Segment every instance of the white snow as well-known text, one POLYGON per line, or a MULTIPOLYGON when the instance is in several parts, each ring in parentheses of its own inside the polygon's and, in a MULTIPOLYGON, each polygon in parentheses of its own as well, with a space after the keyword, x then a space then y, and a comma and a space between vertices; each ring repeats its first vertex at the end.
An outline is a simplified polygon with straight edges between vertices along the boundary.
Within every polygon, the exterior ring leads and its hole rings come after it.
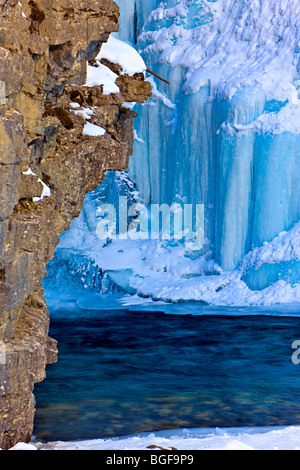
POLYGON ((122 105, 122 107, 129 109, 133 109, 136 104, 136 102, 124 102, 122 105))
POLYGON ((247 125, 237 124, 223 123, 217 133, 218 134, 221 129, 230 132, 238 131, 239 136, 250 131, 257 131, 266 134, 272 133, 273 135, 285 132, 296 134, 300 134, 300 100, 294 103, 288 103, 281 109, 277 112, 268 113, 264 113, 255 120, 247 125))
POLYGON ((263 246, 254 249, 245 256, 242 269, 245 270, 247 266, 255 263, 256 266, 260 266, 264 263, 273 263, 300 259, 300 223, 298 221, 290 231, 281 233, 270 242, 264 242, 263 246))
POLYGON ((128 451, 135 450, 141 450, 150 451, 150 449, 159 450, 159 446, 171 450, 172 447, 178 450, 300 450, 300 426, 289 426, 285 427, 252 427, 230 428, 207 428, 181 429, 144 433, 128 436, 114 438, 74 441, 66 442, 60 441, 43 444, 39 442, 33 442, 30 444, 18 444, 10 450, 124 450, 128 451), (157 445, 156 449, 152 447, 157 445))
POLYGON ((146 66, 143 60, 136 50, 130 45, 111 36, 110 36, 107 42, 103 44, 99 53, 96 58, 96 63, 93 67, 88 62, 87 67, 87 77, 85 85, 89 87, 99 86, 103 85, 103 93, 107 95, 115 93, 119 93, 119 89, 115 82, 118 77, 114 72, 100 62, 102 59, 106 59, 112 63, 119 64, 122 68, 121 73, 132 76, 136 73, 144 73, 146 70, 146 66))
POLYGON ((76 102, 71 102, 70 104, 71 108, 76 109, 76 108, 80 108, 80 104, 76 102))
POLYGON ((22 10, 22 15, 24 18, 28 18, 27 17, 23 10, 23 6, 21 2, 19 0, 18 4, 22 10))
POLYGON ((70 103, 71 109, 72 107, 71 111, 75 113, 77 115, 82 115, 85 119, 89 119, 94 113, 94 110, 90 108, 86 108, 82 107, 77 103, 70 103), (80 109, 77 108, 79 107, 80 109))
MULTIPOLYGON (((138 239, 130 239, 130 232, 127 239, 114 238, 109 245, 103 247, 104 240, 99 240, 94 232, 90 232, 86 227, 83 219, 79 218, 73 223, 72 238, 62 237, 60 244, 61 249, 81 250, 84 245, 84 254, 94 261, 118 285, 130 293, 138 295, 141 302, 145 301, 144 297, 165 302, 194 301, 204 301, 211 305, 222 306, 268 306, 276 304, 300 304, 300 282, 293 284, 281 279, 260 291, 251 290, 242 279, 248 267, 254 266, 259 267, 264 263, 274 263, 284 261, 300 260, 300 221, 288 232, 284 232, 270 242, 249 252, 243 260, 239 268, 234 271, 223 271, 215 261, 206 256, 193 259, 186 256, 187 252, 184 244, 170 246, 164 240, 138 239)), ((136 302, 135 295, 124 296, 124 305, 130 305, 136 302)))
POLYGON ((94 109, 90 108, 81 107, 78 103, 70 103, 71 111, 78 115, 82 116, 86 121, 84 127, 83 131, 83 135, 99 137, 99 136, 103 136, 106 132, 106 130, 100 126, 97 125, 90 122, 89 121, 89 120, 94 113, 94 109))
POLYGON ((27 170, 23 171, 23 174, 26 175, 32 175, 36 176, 36 175, 30 168, 27 170))
POLYGON ((103 44, 99 53, 96 60, 101 61, 101 59, 106 59, 115 64, 119 64, 122 68, 122 73, 132 76, 136 73, 144 73, 147 68, 144 61, 137 51, 130 45, 118 39, 111 35, 106 43, 103 44))
POLYGON ((84 126, 83 135, 94 136, 98 136, 96 137, 103 136, 106 132, 107 131, 103 128, 97 125, 95 125, 89 122, 86 122, 84 126))
POLYGON ((20 451, 24 451, 38 450, 38 449, 35 445, 27 443, 25 443, 19 442, 21 443, 17 443, 16 445, 9 449, 9 450, 16 451, 14 450, 20 451))
POLYGON ((300 134, 300 100, 298 99, 292 103, 288 103, 277 113, 265 113, 256 119, 253 124, 253 128, 258 130, 263 133, 267 134, 268 133, 279 134, 283 132, 288 132, 296 134, 300 134))
MULTIPOLYGON (((43 186, 43 191, 41 197, 33 197, 33 201, 36 202, 40 201, 41 200, 46 197, 50 197, 51 195, 51 191, 49 187, 39 178, 38 177, 38 182, 40 182, 43 186)), ((28 170, 24 171, 23 172, 24 175, 31 175, 38 176, 29 168, 28 170)))
POLYGON ((92 66, 87 63, 87 78, 85 86, 92 87, 99 86, 103 86, 103 94, 106 95, 117 93, 120 91, 118 87, 115 82, 118 77, 118 75, 113 72, 107 67, 100 63, 98 63, 97 66, 92 66))
POLYGON ((202 24, 190 24, 187 17, 190 6, 188 0, 181 0, 176 7, 169 8, 162 2, 157 9, 152 12, 139 38, 140 50, 144 57, 157 57, 157 62, 167 63, 171 66, 182 66, 186 71, 183 92, 188 94, 195 93, 206 84, 210 86, 211 98, 229 99, 233 97, 236 91, 242 87, 253 86, 264 93, 267 101, 274 100, 288 103, 277 113, 265 113, 249 126, 261 132, 271 132, 276 133, 287 132, 300 133, 300 103, 297 86, 299 75, 300 33, 300 2, 296 0, 270 0, 266 1, 256 0, 219 0, 213 1, 203 0, 201 14, 202 24), (164 26, 169 18, 175 18, 171 25, 164 26), (153 29, 153 21, 158 22, 153 29))

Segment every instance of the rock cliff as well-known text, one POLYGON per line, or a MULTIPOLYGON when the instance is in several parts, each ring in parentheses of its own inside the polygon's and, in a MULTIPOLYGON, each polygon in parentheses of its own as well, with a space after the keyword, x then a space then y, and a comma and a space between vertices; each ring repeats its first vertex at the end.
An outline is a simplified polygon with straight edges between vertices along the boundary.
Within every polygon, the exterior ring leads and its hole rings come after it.
POLYGON ((68 229, 72 220, 80 214, 85 194, 99 185, 107 170, 121 170, 127 167, 133 144, 133 121, 136 113, 121 105, 128 101, 145 101, 151 94, 150 86, 141 73, 131 77, 120 73, 120 68, 106 61, 106 65, 119 74, 117 84, 121 92, 104 96, 103 87, 85 87, 87 60, 92 62, 111 33, 118 30, 119 9, 113 0, 42 0, 38 3, 32 0, 3 0, 1 5, 0 36, 0 291, 0 448, 9 448, 19 441, 29 441, 32 433, 35 404, 33 392, 35 383, 44 379, 46 364, 57 361, 57 342, 48 337, 49 317, 42 287, 48 261, 53 257, 61 233, 68 229), (105 134, 101 136, 84 135, 85 117, 81 112, 74 113, 69 103, 75 103, 79 110, 86 107, 94 110, 93 123, 105 129, 105 134), (44 187, 48 188, 48 197, 43 197, 44 187))

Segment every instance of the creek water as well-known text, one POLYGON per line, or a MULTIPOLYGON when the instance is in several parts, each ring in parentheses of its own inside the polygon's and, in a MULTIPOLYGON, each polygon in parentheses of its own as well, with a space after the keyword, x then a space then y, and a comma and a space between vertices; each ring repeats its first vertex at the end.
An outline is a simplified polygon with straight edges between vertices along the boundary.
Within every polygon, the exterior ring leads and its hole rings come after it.
POLYGON ((300 424, 300 365, 296 365, 291 361, 293 340, 300 339, 300 317, 258 315, 243 316, 204 314, 169 315, 162 312, 124 310, 103 310, 79 311, 77 315, 56 311, 51 321, 50 335, 58 340, 59 350, 58 363, 47 366, 47 377, 45 381, 35 386, 36 412, 34 433, 37 438, 46 441, 88 439, 117 436, 149 431, 178 428, 285 425, 300 424))

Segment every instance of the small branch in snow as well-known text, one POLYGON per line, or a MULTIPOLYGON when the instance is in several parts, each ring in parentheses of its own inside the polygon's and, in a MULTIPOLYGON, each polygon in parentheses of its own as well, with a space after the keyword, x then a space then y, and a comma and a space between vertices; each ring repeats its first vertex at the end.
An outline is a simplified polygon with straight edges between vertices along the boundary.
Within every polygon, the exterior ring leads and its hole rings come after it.
POLYGON ((169 86, 170 84, 170 82, 164 79, 154 72, 147 68, 146 71, 147 72, 150 74, 154 76, 163 82, 168 84, 169 86))

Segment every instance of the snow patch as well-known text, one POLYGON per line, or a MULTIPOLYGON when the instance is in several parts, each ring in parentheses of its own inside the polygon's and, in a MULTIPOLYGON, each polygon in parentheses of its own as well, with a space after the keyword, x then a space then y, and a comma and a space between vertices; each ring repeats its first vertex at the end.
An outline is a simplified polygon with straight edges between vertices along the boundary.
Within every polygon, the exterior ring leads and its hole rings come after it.
POLYGON ((119 93, 119 89, 115 82, 117 81, 118 75, 101 63, 101 59, 105 59, 112 63, 120 65, 122 68, 122 74, 126 74, 132 76, 136 73, 144 73, 146 70, 146 66, 143 60, 137 51, 130 45, 111 36, 110 36, 107 42, 103 44, 100 51, 95 60, 95 65, 87 64, 87 79, 85 85, 89 87, 99 86, 103 86, 103 93, 107 95, 115 93, 119 93))
POLYGON ((120 92, 119 87, 115 83, 118 77, 118 75, 113 72, 107 67, 100 63, 98 63, 97 66, 92 66, 89 64, 87 64, 87 79, 85 85, 88 87, 103 86, 103 94, 108 95, 120 92))
POLYGON ((111 35, 106 43, 102 44, 101 50, 96 59, 96 60, 101 61, 101 59, 106 59, 112 63, 120 65, 122 68, 122 74, 126 74, 132 76, 137 73, 144 73, 147 68, 144 61, 138 52, 130 45, 116 38, 111 35))
POLYGON ((84 127, 83 134, 83 135, 99 137, 99 136, 103 136, 106 132, 107 131, 103 128, 97 125, 95 125, 89 122, 86 122, 84 127))
MULTIPOLYGON (((33 201, 36 202, 40 201, 41 200, 46 197, 50 197, 51 195, 51 191, 49 187, 39 178, 38 177, 38 182, 40 182, 43 186, 43 191, 41 197, 33 197, 33 201)), ((24 175, 31 175, 38 176, 29 168, 28 170, 24 171, 23 172, 24 175)))

